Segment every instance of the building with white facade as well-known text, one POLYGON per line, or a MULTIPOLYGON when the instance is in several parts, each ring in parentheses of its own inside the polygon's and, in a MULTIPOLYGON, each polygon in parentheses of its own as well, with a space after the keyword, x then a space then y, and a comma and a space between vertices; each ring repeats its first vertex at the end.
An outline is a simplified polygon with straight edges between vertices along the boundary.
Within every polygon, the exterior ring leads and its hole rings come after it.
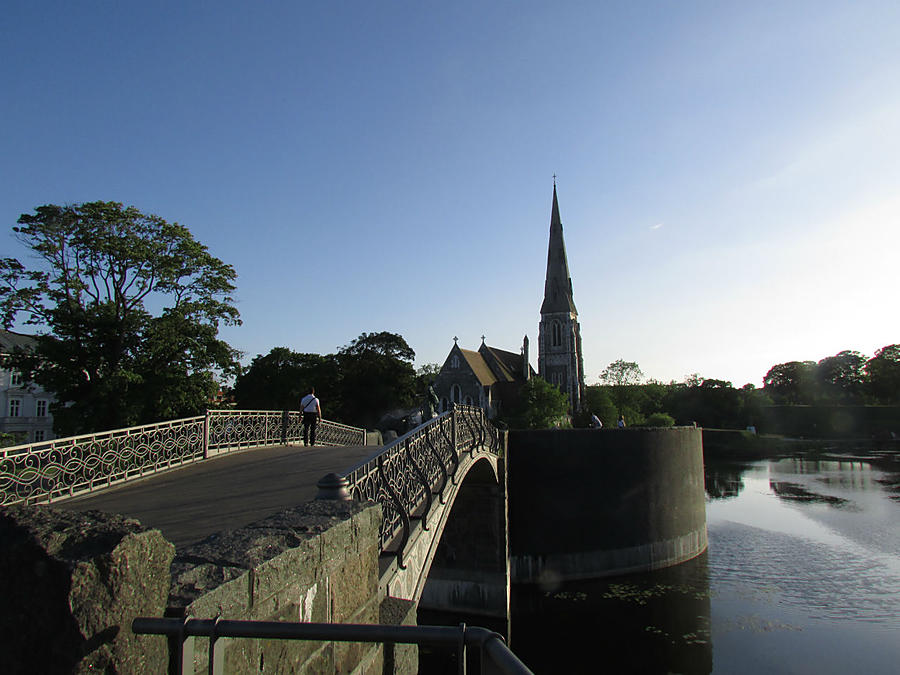
POLYGON ((24 383, 21 373, 10 368, 5 357, 11 354, 16 349, 32 349, 35 343, 34 337, 0 329, 0 407, 0 432, 11 434, 16 437, 16 444, 33 443, 53 439, 53 419, 49 405, 55 400, 53 395, 34 383, 24 383))

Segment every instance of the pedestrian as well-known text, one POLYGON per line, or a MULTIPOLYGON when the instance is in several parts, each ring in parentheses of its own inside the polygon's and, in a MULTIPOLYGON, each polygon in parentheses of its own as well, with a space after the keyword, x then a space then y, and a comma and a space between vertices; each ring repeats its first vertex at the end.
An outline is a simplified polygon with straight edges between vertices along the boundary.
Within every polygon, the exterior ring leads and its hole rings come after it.
POLYGON ((602 429, 602 422, 596 414, 591 414, 591 427, 595 429, 602 429))
POLYGON ((315 395, 314 387, 310 387, 309 393, 301 399, 300 404, 302 415, 304 446, 315 445, 317 424, 322 418, 321 408, 319 399, 315 395))
POLYGON ((617 422, 617 427, 620 428, 625 428, 626 424, 624 419, 624 415, 620 415, 617 422))

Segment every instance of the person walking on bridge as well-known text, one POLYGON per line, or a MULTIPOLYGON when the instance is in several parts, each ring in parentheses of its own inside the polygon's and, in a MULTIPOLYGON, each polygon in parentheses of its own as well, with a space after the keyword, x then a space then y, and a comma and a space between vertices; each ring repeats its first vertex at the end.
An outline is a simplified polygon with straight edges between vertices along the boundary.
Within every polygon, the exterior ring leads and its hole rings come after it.
POLYGON ((301 399, 300 404, 302 415, 304 446, 315 445, 316 437, 316 430, 318 423, 322 417, 321 408, 319 399, 315 395, 315 390, 311 387, 308 394, 301 399))

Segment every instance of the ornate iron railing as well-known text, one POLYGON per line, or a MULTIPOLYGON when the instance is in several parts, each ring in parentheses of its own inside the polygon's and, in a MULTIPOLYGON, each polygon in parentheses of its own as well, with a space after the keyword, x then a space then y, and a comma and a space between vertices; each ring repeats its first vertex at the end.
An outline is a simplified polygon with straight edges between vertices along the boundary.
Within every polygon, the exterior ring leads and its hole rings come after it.
MULTIPOLYGON (((295 412, 213 410, 202 416, 60 439, 0 449, 0 505, 55 501, 233 450, 300 442, 302 438, 301 415, 295 412)), ((318 426, 316 444, 321 445, 365 445, 365 430, 324 420, 318 426)))
POLYGON ((397 552, 401 567, 403 550, 410 536, 413 518, 424 517, 430 511, 435 495, 442 500, 445 486, 454 477, 464 455, 479 448, 498 455, 501 445, 501 434, 485 416, 481 408, 455 405, 452 411, 444 413, 387 445, 376 455, 347 470, 342 476, 327 476, 320 483, 320 494, 325 498, 327 489, 333 487, 332 478, 337 478, 339 487, 352 499, 376 501, 382 505, 381 550, 397 552))

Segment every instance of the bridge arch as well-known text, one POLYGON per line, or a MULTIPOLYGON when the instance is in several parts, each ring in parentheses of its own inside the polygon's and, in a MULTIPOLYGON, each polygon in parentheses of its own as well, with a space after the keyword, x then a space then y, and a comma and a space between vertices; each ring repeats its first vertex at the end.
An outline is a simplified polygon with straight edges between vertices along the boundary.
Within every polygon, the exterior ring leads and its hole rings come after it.
POLYGON ((502 485, 500 458, 506 439, 486 418, 482 409, 469 406, 453 405, 452 409, 394 441, 341 476, 329 475, 320 482, 321 497, 340 497, 374 501, 381 505, 383 518, 381 534, 381 586, 387 595, 417 602, 421 599, 426 581, 455 503, 469 476, 488 478, 496 485, 502 485))

